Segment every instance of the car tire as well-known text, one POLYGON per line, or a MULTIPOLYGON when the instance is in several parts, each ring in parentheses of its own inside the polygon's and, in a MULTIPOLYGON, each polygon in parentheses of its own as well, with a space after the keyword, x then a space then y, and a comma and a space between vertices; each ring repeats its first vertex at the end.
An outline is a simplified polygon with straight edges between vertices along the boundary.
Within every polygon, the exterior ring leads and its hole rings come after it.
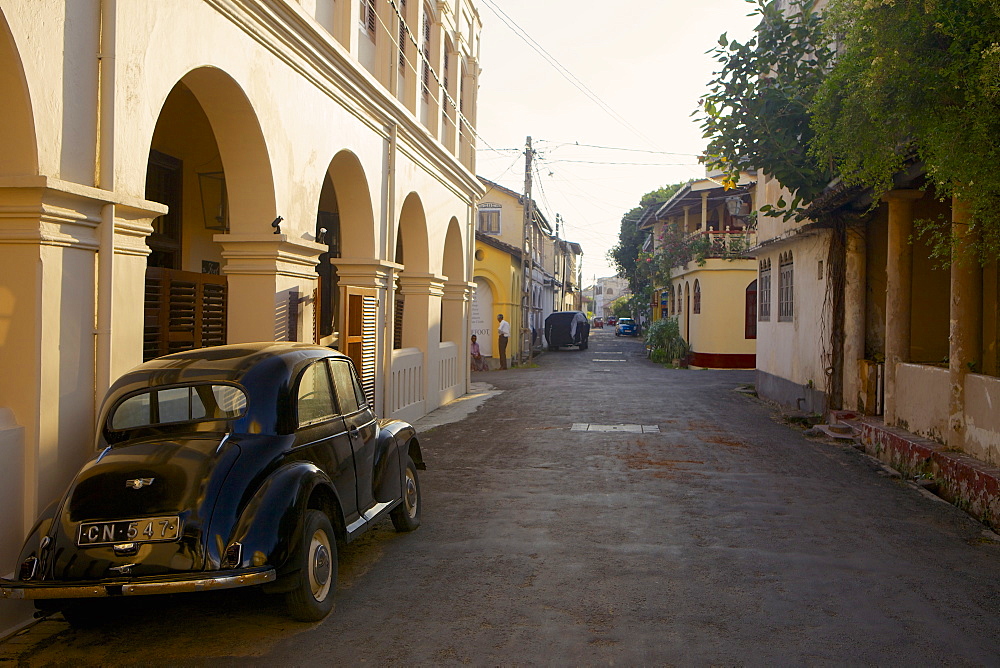
POLYGON ((412 532, 420 526, 421 516, 421 504, 419 481, 415 464, 410 457, 406 456, 403 484, 402 499, 401 503, 392 510, 390 514, 395 529, 399 532, 412 532))
POLYGON ((294 558, 298 563, 297 581, 293 589, 285 594, 286 606, 290 615, 299 621, 312 622, 321 620, 327 616, 333 608, 336 588, 338 566, 336 540, 329 518, 320 510, 308 510, 303 520, 300 548, 294 558))

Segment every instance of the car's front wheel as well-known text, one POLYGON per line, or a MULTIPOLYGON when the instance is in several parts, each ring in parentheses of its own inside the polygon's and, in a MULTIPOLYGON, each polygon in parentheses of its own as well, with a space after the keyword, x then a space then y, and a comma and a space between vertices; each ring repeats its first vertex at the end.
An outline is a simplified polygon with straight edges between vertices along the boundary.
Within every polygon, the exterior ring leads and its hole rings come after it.
POLYGON ((335 536, 328 517, 320 510, 308 510, 304 517, 300 548, 296 557, 299 568, 295 587, 286 594, 286 605, 290 614, 296 619, 309 622, 318 621, 326 617, 333 608, 338 570, 337 550, 335 536))
POLYGON ((416 467, 411 458, 407 455, 403 484, 402 502, 390 512, 390 516, 397 531, 404 532, 412 531, 420 527, 421 503, 419 482, 416 471, 416 467))

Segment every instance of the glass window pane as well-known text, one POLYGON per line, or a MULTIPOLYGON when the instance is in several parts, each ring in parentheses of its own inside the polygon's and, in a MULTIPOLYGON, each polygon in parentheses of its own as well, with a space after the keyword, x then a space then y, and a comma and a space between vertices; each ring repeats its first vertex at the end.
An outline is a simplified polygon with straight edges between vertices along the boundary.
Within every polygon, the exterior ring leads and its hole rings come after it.
POLYGON ((324 362, 313 364, 304 371, 299 383, 297 398, 298 422, 301 425, 328 419, 335 415, 332 393, 329 376, 324 362))
POLYGON ((111 429, 128 429, 150 424, 151 420, 150 401, 151 396, 148 392, 128 398, 119 406, 112 417, 111 424, 111 429))
POLYGON ((211 386, 211 390, 216 404, 218 408, 218 414, 214 417, 224 418, 237 417, 243 414, 246 408, 247 402, 246 395, 238 388, 232 386, 216 385, 211 386))
POLYGON ((186 387, 168 389, 157 391, 157 400, 159 411, 159 422, 164 423, 185 421, 189 419, 189 408, 190 388, 186 387))
POLYGON ((330 366, 332 371, 337 394, 338 403, 343 414, 349 414, 358 411, 360 407, 355 388, 354 375, 353 370, 349 362, 345 360, 330 360, 330 366))

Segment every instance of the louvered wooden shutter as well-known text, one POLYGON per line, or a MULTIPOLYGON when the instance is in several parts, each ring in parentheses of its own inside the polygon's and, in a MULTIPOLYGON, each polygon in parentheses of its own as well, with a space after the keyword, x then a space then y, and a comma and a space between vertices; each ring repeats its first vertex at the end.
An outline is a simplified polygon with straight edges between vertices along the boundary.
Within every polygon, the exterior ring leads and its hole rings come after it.
POLYGON ((353 293, 349 289, 347 294, 346 333, 346 347, 344 351, 352 360, 361 377, 361 385, 370 402, 374 405, 376 381, 376 352, 377 312, 378 298, 372 295, 353 293))
POLYGON ((199 348, 226 344, 227 281, 223 276, 180 271, 150 266, 146 272, 144 315, 144 336, 143 361, 166 354, 199 348))
POLYGON ((361 384, 370 405, 375 406, 376 349, 377 309, 378 299, 372 296, 365 296, 363 302, 364 311, 362 320, 363 326, 362 358, 361 373, 361 384))

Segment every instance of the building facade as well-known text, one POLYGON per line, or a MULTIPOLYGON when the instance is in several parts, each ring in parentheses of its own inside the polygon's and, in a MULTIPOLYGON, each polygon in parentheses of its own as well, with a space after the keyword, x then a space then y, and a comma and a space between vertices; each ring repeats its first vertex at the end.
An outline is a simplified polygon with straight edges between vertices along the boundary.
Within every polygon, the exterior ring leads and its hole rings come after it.
MULTIPOLYGON (((496 314, 503 314, 511 324, 512 334, 508 351, 509 361, 527 358, 529 346, 538 351, 543 345, 544 320, 552 311, 580 309, 581 299, 578 272, 579 262, 583 252, 579 244, 559 239, 545 216, 533 201, 531 221, 528 228, 530 259, 522 263, 525 246, 525 203, 523 195, 480 176, 485 193, 478 205, 474 270, 475 295, 473 303, 472 330, 476 333, 484 356, 496 356, 496 314)), ((495 359, 491 362, 494 368, 500 362, 495 359)))
MULTIPOLYGON (((474 216, 481 187, 474 174, 480 19, 472 1, 302 0, 127 2, 119 0, 0 0, 0 86, 6 106, 0 130, 0 375, 0 455, 7 464, 0 480, 6 511, 0 521, 0 563, 11 563, 26 529, 39 510, 59 494, 92 447, 97 402, 115 377, 145 359, 169 352, 212 345, 265 340, 317 341, 353 356, 369 395, 382 415, 416 418, 466 391, 474 216)), ((0 607, 0 630, 24 611, 0 607)))
POLYGON ((630 296, 630 292, 627 279, 617 276, 596 278, 594 284, 582 291, 582 298, 590 305, 594 317, 600 317, 605 319, 612 314, 612 304, 620 298, 630 296))
POLYGON ((637 224, 650 232, 647 251, 673 259, 667 284, 655 286, 651 305, 652 319, 676 318, 682 337, 690 348, 689 365, 699 368, 756 368, 757 314, 756 309, 758 285, 756 264, 748 252, 757 239, 750 220, 755 191, 752 175, 746 174, 737 189, 728 192, 717 180, 706 178, 688 183, 664 204, 647 210, 637 224))

